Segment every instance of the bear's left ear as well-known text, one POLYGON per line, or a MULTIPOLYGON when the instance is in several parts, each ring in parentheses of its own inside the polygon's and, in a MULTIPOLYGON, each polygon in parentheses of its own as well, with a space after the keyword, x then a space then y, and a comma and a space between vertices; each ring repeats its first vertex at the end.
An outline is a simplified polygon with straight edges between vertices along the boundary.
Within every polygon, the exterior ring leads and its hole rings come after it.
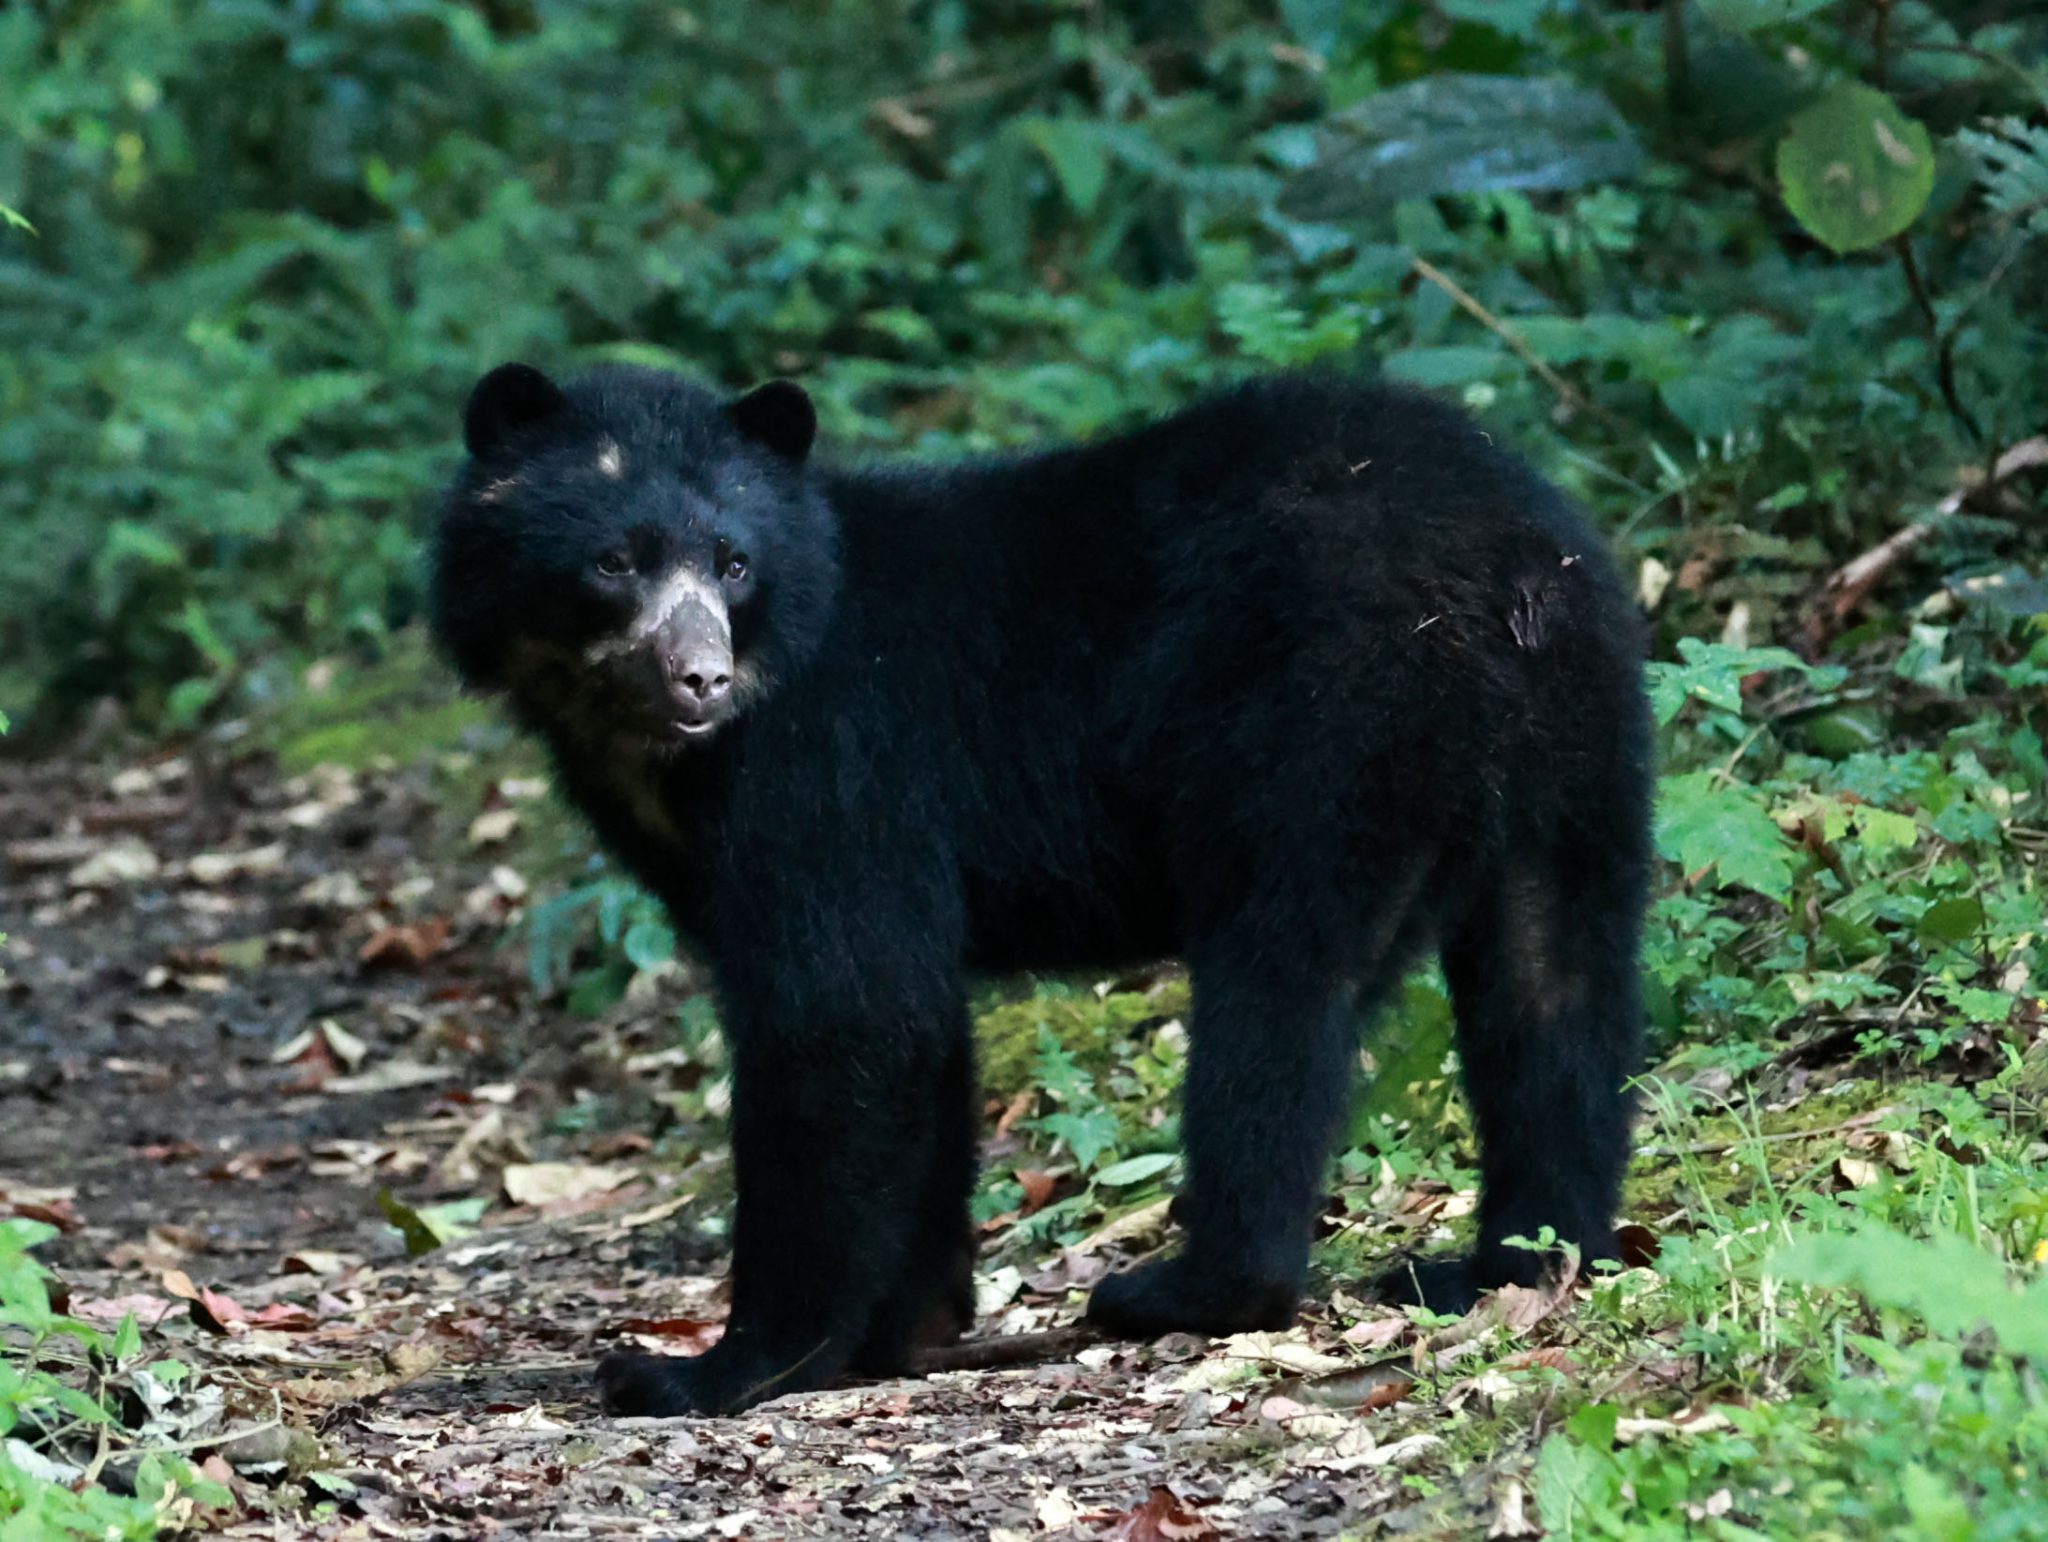
POLYGON ((758 387, 729 404, 726 412, 741 434, 793 462, 803 461, 815 440, 817 424, 816 410, 808 394, 793 381, 777 380, 758 387))

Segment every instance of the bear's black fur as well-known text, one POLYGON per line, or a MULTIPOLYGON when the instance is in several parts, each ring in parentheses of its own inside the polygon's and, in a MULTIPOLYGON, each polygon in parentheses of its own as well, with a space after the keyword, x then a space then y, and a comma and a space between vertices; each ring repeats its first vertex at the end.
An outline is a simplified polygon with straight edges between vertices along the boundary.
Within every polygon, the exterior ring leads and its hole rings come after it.
POLYGON ((436 629, 460 669, 549 742, 565 791, 714 964, 732 1058, 738 1193, 731 1320, 723 1341, 699 1359, 616 1356, 600 1370, 608 1407, 641 1415, 727 1411, 858 1371, 898 1370, 917 1337, 969 1320, 967 1210, 977 1136, 966 983, 969 971, 1095 968, 1180 953, 1194 979, 1179 1252, 1104 1281, 1089 1316, 1119 1334, 1281 1328, 1294 1316, 1329 1150, 1350 1095, 1359 1020, 1425 948, 1441 951, 1484 1173, 1476 1252, 1403 1272, 1408 1292, 1459 1310, 1483 1287, 1535 1278, 1544 1258, 1506 1242, 1548 1226, 1589 1261, 1610 1254, 1638 1037, 1638 937, 1646 887, 1649 747, 1636 609, 1596 535, 1556 492, 1453 408, 1405 391, 1324 376, 1257 379, 1150 426, 1090 446, 947 465, 813 463, 811 404, 787 383, 728 400, 663 373, 608 367, 565 387, 511 365, 479 385, 465 423, 471 454, 448 497, 436 554, 436 629))

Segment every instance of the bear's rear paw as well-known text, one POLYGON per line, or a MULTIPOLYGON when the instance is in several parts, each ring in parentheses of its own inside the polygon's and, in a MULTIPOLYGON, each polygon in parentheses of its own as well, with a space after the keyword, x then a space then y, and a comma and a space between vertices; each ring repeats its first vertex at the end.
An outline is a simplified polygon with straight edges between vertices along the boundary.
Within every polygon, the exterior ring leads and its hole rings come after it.
POLYGON ((1444 1316, 1461 1316, 1469 1312, 1488 1287, 1482 1284, 1470 1259, 1461 1256, 1423 1260, 1407 1259, 1372 1281, 1372 1291, 1381 1301, 1394 1305, 1420 1305, 1444 1316))
POLYGON ((1283 1330, 1294 1323, 1300 1292, 1296 1283, 1221 1278, 1193 1267, 1184 1255, 1150 1262, 1103 1280, 1092 1293, 1086 1319, 1114 1336, 1148 1339, 1179 1330, 1217 1337, 1255 1330, 1283 1330))

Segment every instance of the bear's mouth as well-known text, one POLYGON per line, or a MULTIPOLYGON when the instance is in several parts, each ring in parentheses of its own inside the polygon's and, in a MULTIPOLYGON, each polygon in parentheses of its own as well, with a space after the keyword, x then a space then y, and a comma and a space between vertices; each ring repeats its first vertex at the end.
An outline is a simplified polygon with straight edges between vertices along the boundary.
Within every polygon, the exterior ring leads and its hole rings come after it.
POLYGON ((671 729, 678 734, 687 737, 697 737, 710 734, 723 725, 723 718, 714 718, 699 720, 676 718, 670 722, 671 729))

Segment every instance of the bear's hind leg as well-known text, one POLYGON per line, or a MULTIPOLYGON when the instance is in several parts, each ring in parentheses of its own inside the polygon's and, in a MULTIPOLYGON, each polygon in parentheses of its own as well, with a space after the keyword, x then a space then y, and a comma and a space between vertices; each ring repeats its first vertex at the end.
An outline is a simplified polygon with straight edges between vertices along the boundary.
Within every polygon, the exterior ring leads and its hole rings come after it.
POLYGON ((1644 880, 1640 862, 1589 842, 1570 850, 1526 851, 1509 860, 1496 883, 1447 940, 1442 959, 1454 1002, 1464 1083, 1479 1135, 1482 1181, 1477 1248, 1469 1258, 1434 1259, 1400 1267, 1378 1283, 1383 1294, 1449 1312, 1465 1312, 1481 1292, 1506 1283, 1535 1284, 1551 1261, 1539 1252, 1507 1245, 1509 1237, 1535 1238, 1543 1226, 1579 1250, 1582 1267, 1614 1254, 1613 1222, 1627 1159, 1631 1101, 1624 1084, 1637 1071, 1641 1022, 1639 946, 1644 880))

